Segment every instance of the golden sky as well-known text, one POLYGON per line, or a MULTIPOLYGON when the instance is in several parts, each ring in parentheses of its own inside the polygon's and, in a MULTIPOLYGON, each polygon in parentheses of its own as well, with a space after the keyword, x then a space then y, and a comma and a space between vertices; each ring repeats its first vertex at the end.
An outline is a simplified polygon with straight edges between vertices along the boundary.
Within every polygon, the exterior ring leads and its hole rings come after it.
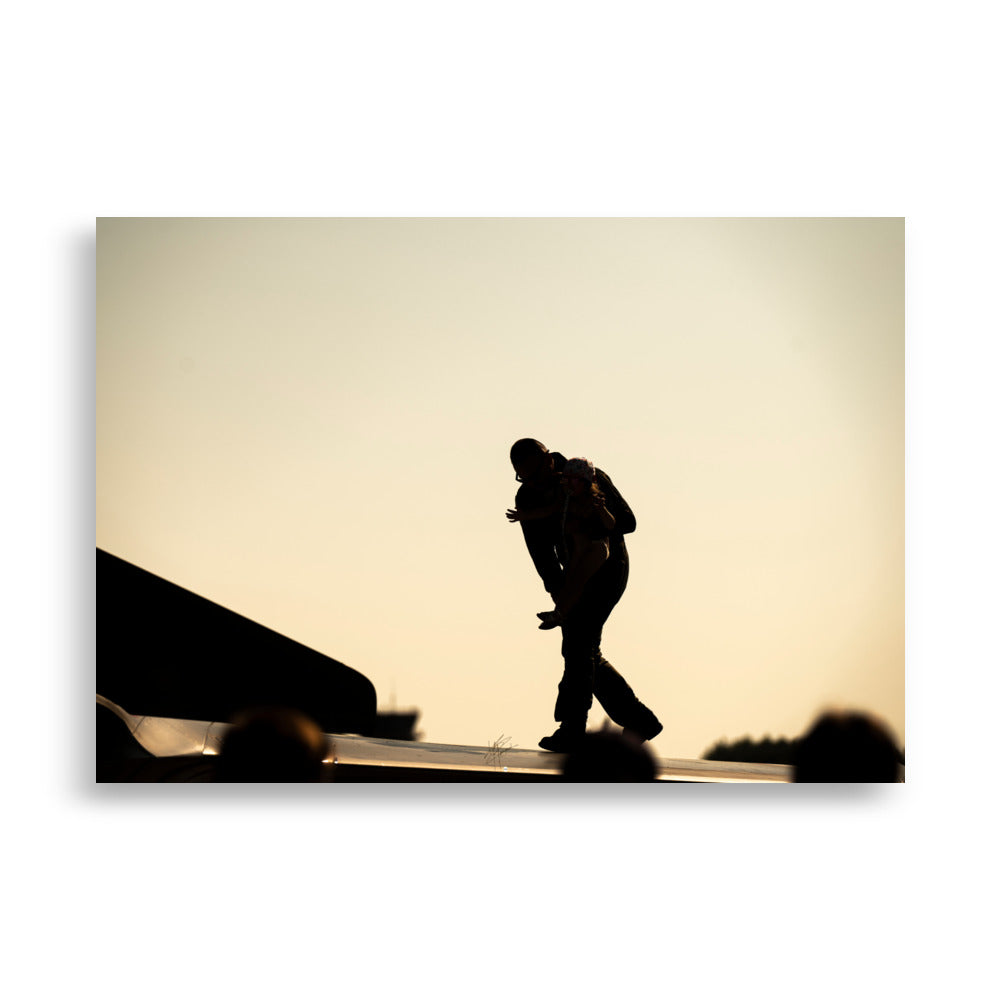
MULTIPOLYGON (((507 454, 514 439, 530 435, 568 456, 585 455, 607 471, 636 513, 629 588, 604 631, 603 652, 665 724, 652 748, 661 756, 695 757, 721 737, 797 735, 826 704, 874 710, 904 738, 904 389, 903 220, 891 219, 118 219, 98 219, 97 434, 97 545, 356 668, 373 680, 382 706, 417 707, 426 740, 483 745, 503 736, 526 748, 549 731, 561 665, 558 632, 538 632, 534 613, 550 606, 516 528, 503 517, 516 489, 507 454)), ((605 718, 596 703, 589 724, 605 718)))

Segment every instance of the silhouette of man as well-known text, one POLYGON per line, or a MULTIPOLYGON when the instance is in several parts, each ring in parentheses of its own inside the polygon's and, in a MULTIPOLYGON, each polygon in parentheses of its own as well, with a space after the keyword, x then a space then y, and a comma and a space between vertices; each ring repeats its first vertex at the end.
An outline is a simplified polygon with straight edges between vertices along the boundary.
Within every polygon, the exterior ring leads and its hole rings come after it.
MULTIPOLYGON (((638 742, 652 740, 663 728, 653 712, 637 698, 629 685, 600 652, 603 626, 627 587, 629 563, 623 535, 635 531, 635 516, 606 473, 596 468, 596 481, 616 522, 609 539, 609 558, 586 584, 582 595, 562 623, 564 671, 558 687, 554 716, 559 725, 556 731, 538 742, 543 749, 566 753, 579 743, 585 732, 588 713, 595 696, 609 717, 638 742)), ((520 486, 515 497, 515 511, 507 511, 508 520, 515 521, 514 513, 555 507, 562 494, 560 475, 567 459, 533 439, 520 439, 511 447, 510 458, 520 486)), ((546 590, 552 596, 561 588, 568 559, 560 514, 555 513, 539 518, 519 521, 530 556, 546 590)))

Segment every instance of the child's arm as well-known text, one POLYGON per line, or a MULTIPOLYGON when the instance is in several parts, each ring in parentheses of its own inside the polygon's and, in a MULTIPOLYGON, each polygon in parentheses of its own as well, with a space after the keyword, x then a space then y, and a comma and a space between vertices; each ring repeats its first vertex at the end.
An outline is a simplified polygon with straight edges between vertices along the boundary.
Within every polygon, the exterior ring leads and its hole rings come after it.
POLYGON ((604 497, 599 495, 595 499, 594 503, 595 511, 600 519, 603 526, 609 533, 613 531, 616 524, 616 520, 613 514, 608 509, 604 497))
POLYGON ((601 470, 597 470, 596 476, 598 485, 606 500, 607 506, 615 512, 616 524, 616 531, 623 535, 636 531, 636 519, 631 509, 607 475, 601 470))
POLYGON ((585 518, 591 515, 596 515, 605 531, 610 534, 615 528, 616 518, 608 508, 604 494, 599 489, 581 496, 576 503, 575 508, 579 516, 585 518))

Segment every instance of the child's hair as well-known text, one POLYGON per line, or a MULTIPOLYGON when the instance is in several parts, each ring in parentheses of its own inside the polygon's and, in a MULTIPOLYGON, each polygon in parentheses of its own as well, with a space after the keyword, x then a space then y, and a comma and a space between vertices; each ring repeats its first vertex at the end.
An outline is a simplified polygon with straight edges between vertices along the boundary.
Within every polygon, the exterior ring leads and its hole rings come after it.
POLYGON ((584 494, 595 500, 602 501, 606 498, 596 481, 592 483, 587 483, 584 494))
POLYGON ((562 471, 562 475, 564 476, 581 478, 590 483, 596 482, 596 470, 594 464, 589 459, 578 457, 567 460, 562 471))
POLYGON ((561 474, 566 479, 578 479, 587 485, 585 492, 593 500, 601 501, 605 499, 597 483, 596 470, 593 462, 585 458, 580 457, 567 460, 561 474))

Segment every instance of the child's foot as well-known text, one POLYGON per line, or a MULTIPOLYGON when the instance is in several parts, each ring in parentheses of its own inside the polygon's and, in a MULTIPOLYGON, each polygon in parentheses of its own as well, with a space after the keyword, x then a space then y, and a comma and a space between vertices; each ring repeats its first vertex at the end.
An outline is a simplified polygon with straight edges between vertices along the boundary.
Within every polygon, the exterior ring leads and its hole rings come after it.
POLYGON ((556 610, 537 613, 537 616, 542 622, 538 629, 546 630, 558 627, 562 624, 563 620, 562 615, 556 610))

